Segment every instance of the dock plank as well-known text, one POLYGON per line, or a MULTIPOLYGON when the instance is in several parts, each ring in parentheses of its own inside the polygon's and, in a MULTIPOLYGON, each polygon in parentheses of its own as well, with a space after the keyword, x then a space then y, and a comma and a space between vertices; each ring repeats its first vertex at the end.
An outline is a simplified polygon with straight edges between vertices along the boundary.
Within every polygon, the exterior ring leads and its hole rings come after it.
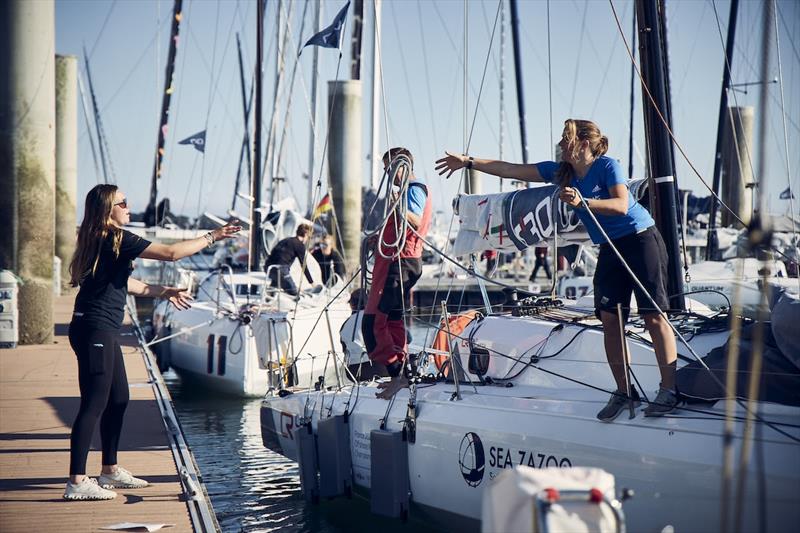
MULTIPOLYGON (((69 468, 69 441, 71 426, 80 402, 75 356, 66 337, 73 301, 72 296, 55 299, 54 310, 56 336, 54 344, 18 347, 12 350, 0 350, 0 532, 55 531, 96 531, 102 527, 121 522, 160 523, 175 524, 166 532, 192 531, 188 508, 183 495, 176 466, 142 355, 135 347, 135 338, 129 335, 123 351, 130 387, 130 401, 126 414, 119 454, 120 464, 151 483, 150 487, 136 490, 120 489, 116 500, 100 502, 72 502, 61 499, 69 468)), ((99 475, 101 464, 98 429, 89 457, 87 474, 93 477, 99 475)))

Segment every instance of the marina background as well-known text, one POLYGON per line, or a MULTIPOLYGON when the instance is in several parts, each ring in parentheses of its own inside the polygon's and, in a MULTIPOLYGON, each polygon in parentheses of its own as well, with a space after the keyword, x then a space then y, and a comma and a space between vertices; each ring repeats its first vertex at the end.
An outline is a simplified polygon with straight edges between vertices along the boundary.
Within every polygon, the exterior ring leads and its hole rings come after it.
MULTIPOLYGON (((388 139, 382 124, 380 148, 405 144, 416 156, 416 171, 431 185, 437 208, 450 215, 450 199, 457 191, 458 179, 444 181, 433 172, 433 162, 445 149, 463 150, 465 133, 471 125, 498 3, 490 0, 382 1, 382 46, 388 139), (465 118, 463 50, 466 41, 469 85, 465 118), (464 32, 464 5, 468 8, 466 36, 464 32)), ((206 210, 221 214, 229 207, 243 128, 234 33, 241 32, 245 66, 254 64, 255 3, 239 0, 185 2, 163 176, 159 195, 171 198, 173 212, 195 216, 206 210), (206 155, 176 142, 207 128, 206 155)), ((590 118, 598 123, 611 140, 610 154, 627 168, 628 106, 631 64, 607 1, 556 0, 519 2, 522 52, 531 162, 549 159, 566 117, 590 118)), ((164 0, 138 2, 63 0, 56 2, 56 53, 77 55, 86 46, 118 184, 128 195, 134 211, 144 210, 152 168, 172 4, 164 0)), ((678 0, 667 2, 675 135, 709 185, 712 173, 725 31, 729 7, 726 1, 678 0)), ((796 189, 800 173, 800 52, 800 4, 790 0, 777 1, 792 184, 796 189)), ((311 53, 301 55, 282 175, 287 176, 288 193, 305 206, 309 119, 308 98, 311 75, 311 53)), ((469 152, 486 157, 500 156, 500 30, 498 22, 469 152)), ((761 2, 747 1, 741 3, 732 83, 758 82, 761 2)), ((788 186, 778 85, 771 85, 767 202, 773 213, 786 213, 789 204, 777 196, 788 186)), ((507 28, 504 54, 505 96, 502 156, 521 162, 510 33, 507 28)), ((273 100, 277 0, 267 2, 265 36, 265 104, 268 116, 273 100)), ((79 194, 101 179, 94 172, 85 123, 79 116, 79 194)), ((640 109, 641 91, 636 88, 634 176, 643 175, 644 139, 640 109)), ((293 66, 304 2, 297 0, 282 5, 293 10, 286 69, 293 66)), ((701 196, 709 194, 676 152, 678 186, 701 196)), ((337 51, 320 51, 320 96, 327 92, 325 81, 336 79, 337 51)), ((368 84, 370 70, 371 3, 366 2, 361 77, 368 84)), ((614 1, 629 44, 633 2, 614 1)), ((750 87, 746 95, 739 90, 730 96, 730 105, 757 105, 758 87, 750 87)), ((327 116, 324 96, 319 106, 318 168, 321 154, 327 116)), ((349 18, 339 79, 349 78, 349 18)), ((324 0, 321 20, 330 20, 345 2, 324 0)), ((368 134, 370 94, 364 87, 363 131, 368 134)), ((369 182, 368 142, 364 139, 364 185, 369 182)), ((309 5, 304 35, 311 35, 313 1, 309 5)), ((497 180, 485 178, 484 192, 498 189, 497 180)), ((289 90, 281 93, 282 107, 289 90)))

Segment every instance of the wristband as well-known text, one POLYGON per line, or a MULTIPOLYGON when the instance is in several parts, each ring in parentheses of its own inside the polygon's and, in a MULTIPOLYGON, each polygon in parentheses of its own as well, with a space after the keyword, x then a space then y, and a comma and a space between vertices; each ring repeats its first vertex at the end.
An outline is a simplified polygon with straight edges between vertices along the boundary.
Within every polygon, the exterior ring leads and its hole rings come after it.
POLYGON ((209 232, 202 236, 207 240, 207 247, 211 247, 214 244, 215 240, 211 232, 209 232))
POLYGON ((474 158, 470 156, 466 164, 466 168, 468 169, 472 169, 474 164, 474 158))

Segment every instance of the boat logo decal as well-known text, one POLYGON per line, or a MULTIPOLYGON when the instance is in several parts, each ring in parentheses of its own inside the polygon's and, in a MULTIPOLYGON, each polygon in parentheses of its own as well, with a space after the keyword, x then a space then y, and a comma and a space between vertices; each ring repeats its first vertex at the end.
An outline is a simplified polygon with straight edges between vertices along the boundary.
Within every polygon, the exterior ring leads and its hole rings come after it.
POLYGON ((282 436, 293 440, 293 430, 295 426, 294 421, 294 416, 290 413, 280 412, 280 423, 279 430, 282 436))
POLYGON ((483 445, 481 439, 476 433, 468 432, 463 437, 460 445, 459 454, 459 465, 462 476, 467 484, 472 487, 477 487, 481 482, 484 476, 485 460, 485 455, 483 445))

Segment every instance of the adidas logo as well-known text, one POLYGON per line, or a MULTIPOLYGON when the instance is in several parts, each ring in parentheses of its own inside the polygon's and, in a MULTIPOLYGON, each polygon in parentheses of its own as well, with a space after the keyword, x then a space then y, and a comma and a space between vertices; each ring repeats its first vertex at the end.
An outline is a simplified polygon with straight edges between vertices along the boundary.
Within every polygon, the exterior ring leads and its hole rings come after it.
POLYGON ((600 191, 602 189, 598 186, 600 185, 595 185, 591 192, 594 193, 596 193, 600 191))

